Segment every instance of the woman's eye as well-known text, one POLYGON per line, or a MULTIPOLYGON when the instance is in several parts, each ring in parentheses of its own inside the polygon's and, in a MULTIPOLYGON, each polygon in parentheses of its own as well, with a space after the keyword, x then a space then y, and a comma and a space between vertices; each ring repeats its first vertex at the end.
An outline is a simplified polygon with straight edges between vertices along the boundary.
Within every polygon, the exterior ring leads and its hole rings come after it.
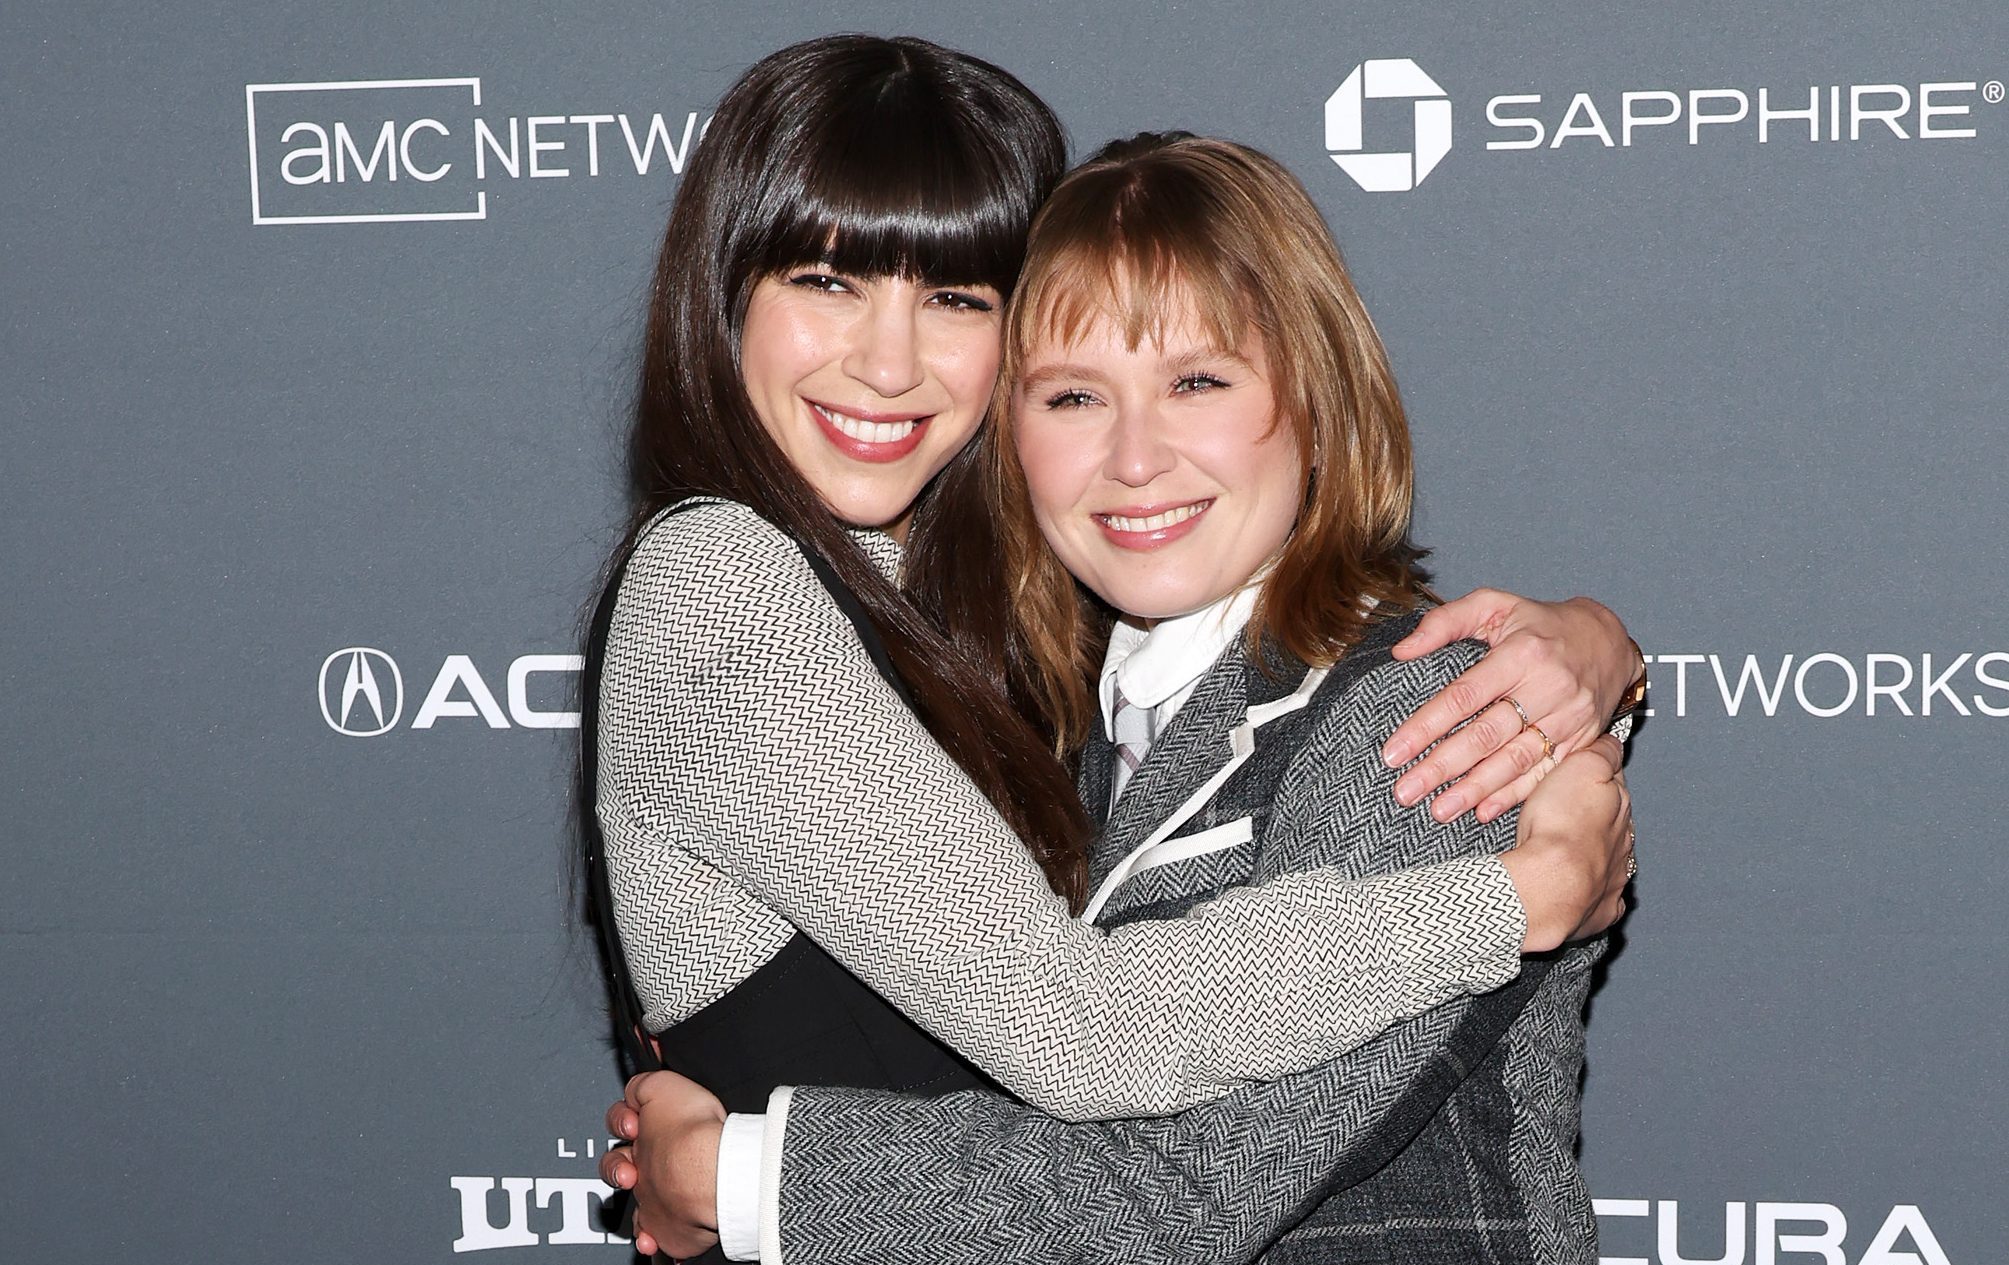
POLYGON ((841 292, 849 288, 842 280, 829 274, 821 273, 800 273, 790 276, 788 284, 808 289, 830 292, 841 292))
POLYGON ((1176 394, 1184 394, 1213 389, 1223 388, 1229 385, 1224 379, 1210 374, 1198 373, 1185 375, 1175 380, 1172 391, 1176 394))
POLYGON ((1053 409, 1080 408, 1095 403, 1094 397, 1085 391, 1071 389, 1055 393, 1046 399, 1046 408, 1053 409))
POLYGON ((931 296, 931 301, 940 306, 962 311, 987 312, 994 310, 994 304, 978 295, 959 291, 942 291, 931 296))

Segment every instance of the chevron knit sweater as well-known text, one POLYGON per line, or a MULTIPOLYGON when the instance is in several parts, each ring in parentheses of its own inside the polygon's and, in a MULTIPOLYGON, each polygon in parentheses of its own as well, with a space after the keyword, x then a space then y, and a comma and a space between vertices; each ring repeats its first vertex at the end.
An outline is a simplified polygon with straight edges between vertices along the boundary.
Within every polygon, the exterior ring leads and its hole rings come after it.
MULTIPOLYGON (((1070 1119, 1162 1114, 1217 1098, 1242 1084, 1314 1066, 1445 1000, 1496 987, 1516 974, 1525 919, 1504 870, 1493 857, 1468 857, 1367 880, 1314 869, 1234 892, 1176 919, 1105 930, 1072 919, 1020 842, 881 678, 851 627, 790 539, 741 504, 713 500, 658 519, 643 536, 619 591, 602 678, 598 799, 620 931, 651 1028, 664 1028, 725 994, 801 930, 901 1009, 1027 1103, 1070 1119)), ((897 566, 897 551, 868 545, 882 566, 897 566)))

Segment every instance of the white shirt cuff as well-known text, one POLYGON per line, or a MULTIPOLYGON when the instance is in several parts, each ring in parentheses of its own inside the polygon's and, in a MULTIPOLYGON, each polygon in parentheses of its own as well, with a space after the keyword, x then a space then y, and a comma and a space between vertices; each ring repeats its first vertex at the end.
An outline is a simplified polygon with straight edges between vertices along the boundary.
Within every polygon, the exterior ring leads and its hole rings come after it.
POLYGON ((759 1251, 762 1148, 766 1122, 763 1114, 728 1114, 719 1138, 716 1185, 716 1211, 719 1240, 724 1255, 734 1261, 759 1261, 759 1251))
POLYGON ((769 1100, 761 1152, 759 1191, 759 1258, 763 1265, 783 1265, 780 1231, 780 1185, 785 1127, 794 1087, 783 1086, 774 1090, 769 1100))

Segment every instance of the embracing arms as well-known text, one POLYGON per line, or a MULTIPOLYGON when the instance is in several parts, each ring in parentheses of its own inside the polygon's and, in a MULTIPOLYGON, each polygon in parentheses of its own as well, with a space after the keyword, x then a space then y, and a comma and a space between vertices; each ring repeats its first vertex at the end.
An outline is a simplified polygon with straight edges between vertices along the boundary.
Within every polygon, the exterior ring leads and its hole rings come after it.
MULTIPOLYGON (((1399 1025, 1347 1057, 1164 1119, 1070 1125, 994 1095, 968 1092, 933 1101, 838 1090, 800 1089, 779 1096, 767 1120, 760 1209, 761 1260, 794 1264, 867 1258, 955 1263, 1004 1259, 1216 1261, 1248 1258, 1324 1194, 1376 1172, 1424 1123, 1519 1014, 1549 966, 1535 962, 1519 983, 1481 998, 1463 998, 1399 1025)), ((1353 706, 1327 716, 1281 790, 1256 877, 1282 869, 1337 864, 1354 874, 1505 846, 1505 821, 1435 823, 1421 811, 1400 811, 1386 792, 1397 776, 1372 758, 1385 708, 1353 706), (1339 820, 1322 809, 1338 798, 1366 807, 1354 820, 1339 820)), ((1592 833, 1618 848, 1630 822, 1614 746, 1608 739, 1548 781, 1520 820, 1523 833, 1592 833)), ((646 1225, 672 1235, 710 1210, 664 1209, 645 1200, 646 1225)), ((709 1205, 707 1141, 714 1127, 683 1158, 700 1164, 699 1202, 709 1205)), ((1397 668, 1380 674, 1414 685, 1419 674, 1397 668)), ((631 1137, 632 1118, 609 1117, 616 1132, 631 1137)), ((651 1120, 649 1130, 663 1129, 674 1146, 675 1122, 651 1120)), ((628 1184, 610 1162, 602 1167, 611 1183, 628 1184)))
MULTIPOLYGON (((600 810, 623 937, 632 958, 650 959, 653 895, 674 872, 679 892, 701 879, 723 899, 772 911, 811 936, 883 995, 1026 1101, 1067 1119, 1166 1112, 1332 1058, 1406 1014, 1507 981, 1518 969, 1527 923, 1513 883, 1498 859, 1474 856, 1358 882, 1328 871, 1291 874, 1211 903, 1188 918, 1106 931, 1073 920, 1022 846, 888 688, 792 543, 743 507, 717 502, 660 520, 634 555, 617 605, 602 685, 600 810), (1268 968, 1282 959, 1299 965, 1289 976, 1268 968), (1268 1021, 1278 1011, 1297 1016, 1287 1027, 1268 1021)), ((675 1016, 676 999, 636 971, 652 1019, 675 1016)))

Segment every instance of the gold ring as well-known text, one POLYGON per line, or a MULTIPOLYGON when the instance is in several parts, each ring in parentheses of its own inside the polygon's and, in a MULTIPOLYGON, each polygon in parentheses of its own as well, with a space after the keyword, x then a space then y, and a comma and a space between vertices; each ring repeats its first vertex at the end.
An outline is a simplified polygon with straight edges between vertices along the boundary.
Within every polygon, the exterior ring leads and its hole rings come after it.
POLYGON ((1551 758, 1556 750, 1555 745, 1545 732, 1538 726, 1530 722, 1525 727, 1525 731, 1534 731, 1543 743, 1543 758, 1551 758))
POLYGON ((1507 703, 1518 715, 1522 723, 1522 732, 1531 727, 1532 722, 1528 714, 1520 703, 1512 695, 1503 696, 1499 701, 1507 703))

